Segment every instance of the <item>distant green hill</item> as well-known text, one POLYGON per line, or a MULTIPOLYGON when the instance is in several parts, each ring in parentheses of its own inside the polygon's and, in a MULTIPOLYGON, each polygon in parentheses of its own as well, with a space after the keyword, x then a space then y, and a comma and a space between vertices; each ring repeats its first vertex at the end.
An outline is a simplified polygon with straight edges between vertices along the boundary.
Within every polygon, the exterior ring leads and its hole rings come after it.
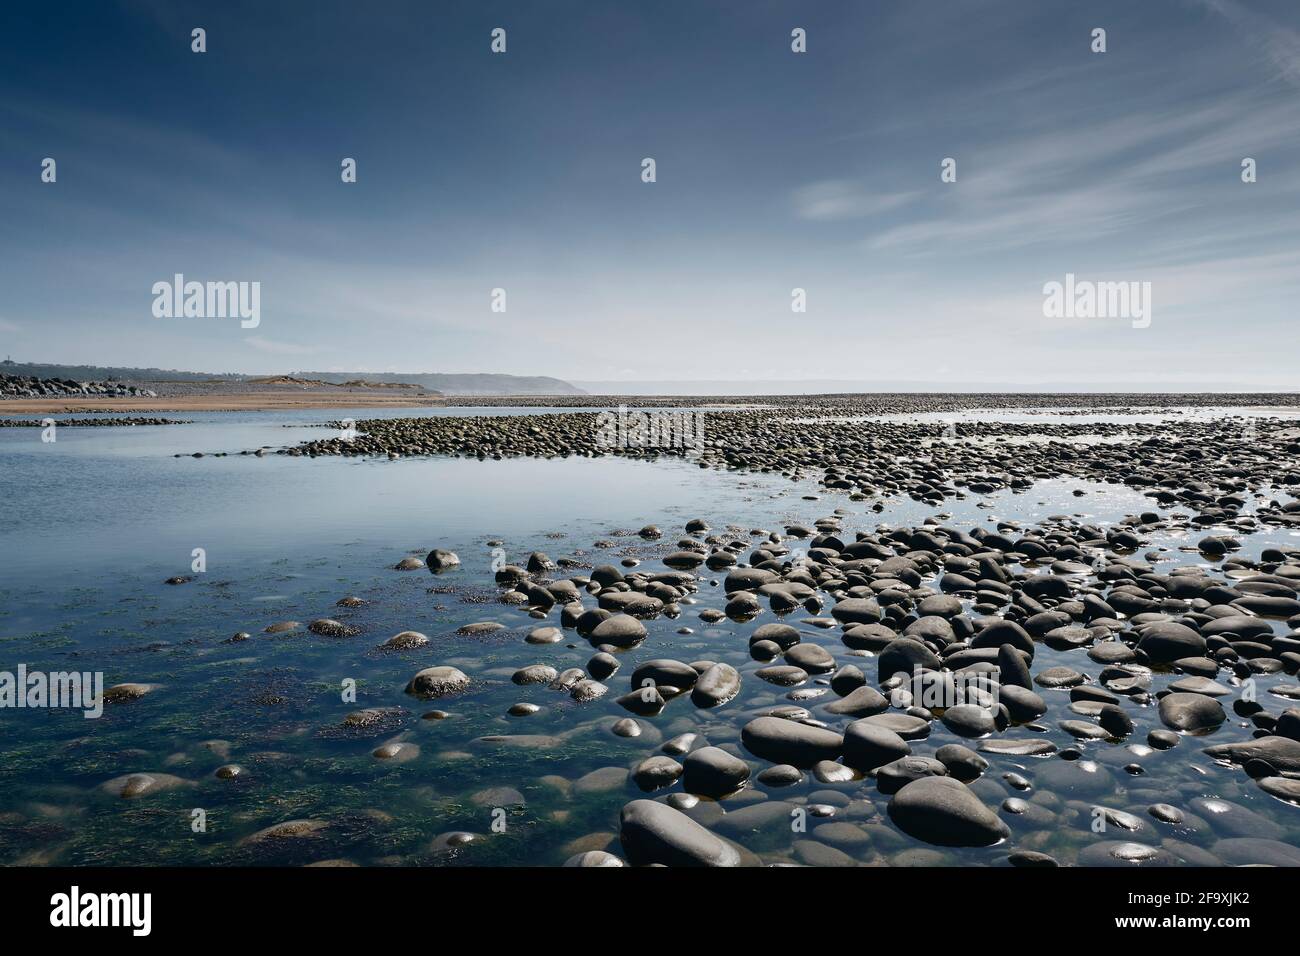
POLYGON ((340 373, 303 371, 294 374, 302 378, 315 379, 338 384, 359 379, 382 383, 411 383, 449 395, 583 395, 584 391, 560 379, 544 376, 516 376, 486 373, 373 373, 352 372, 340 373))
POLYGON ((149 368, 132 368, 17 362, 6 360, 0 362, 0 373, 45 378, 71 379, 78 381, 182 381, 186 382, 218 380, 231 381, 242 381, 251 377, 232 373, 207 373, 149 368))

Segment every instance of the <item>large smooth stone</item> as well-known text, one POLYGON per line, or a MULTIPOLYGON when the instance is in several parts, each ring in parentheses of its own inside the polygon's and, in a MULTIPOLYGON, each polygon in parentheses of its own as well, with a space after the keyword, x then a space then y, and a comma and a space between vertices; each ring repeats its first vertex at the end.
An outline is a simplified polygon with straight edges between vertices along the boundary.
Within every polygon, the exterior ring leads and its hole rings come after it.
POLYGON ((669 659, 655 659, 639 665, 633 672, 630 678, 633 689, 646 687, 648 682, 653 685, 689 688, 695 684, 699 675, 689 664, 669 659))
POLYGON ((875 599, 863 598, 847 598, 834 605, 831 609, 831 614, 834 619, 842 624, 865 624, 879 622, 882 618, 881 608, 875 599))
POLYGON ((436 666, 420 670, 409 682, 404 692, 425 700, 437 698, 462 691, 470 686, 470 678, 458 669, 450 666, 436 666))
POLYGON ((960 704, 946 709, 941 718, 945 727, 953 733, 966 738, 978 738, 990 735, 997 731, 996 721, 990 709, 971 704, 960 704))
POLYGON ((1285 831, 1281 825, 1243 805, 1215 797, 1198 797, 1191 801, 1189 808, 1209 823, 1210 827, 1221 836, 1229 838, 1256 838, 1279 840, 1284 837, 1285 831))
POLYGON ((1234 866, 1261 865, 1284 867, 1300 867, 1300 849, 1287 843, 1268 839, 1244 837, 1224 839, 1217 842, 1210 848, 1213 854, 1226 864, 1234 866))
POLYGON ((1079 853, 1078 862, 1080 866, 1094 867, 1171 866, 1175 861, 1174 857, 1167 851, 1161 848, 1140 843, 1125 841, 1100 841, 1087 846, 1079 853))
POLYGON ((689 793, 718 798, 732 793, 741 788, 749 778, 750 768, 744 761, 717 747, 709 746, 691 752, 684 760, 683 787, 689 793))
POLYGON ((1171 693, 1160 699, 1158 711, 1161 721, 1168 727, 1179 732, 1196 733, 1211 730, 1217 727, 1226 720, 1226 714, 1218 701, 1211 697, 1196 693, 1171 693))
POLYGON ((620 840, 629 862, 633 865, 661 864, 671 866, 708 867, 734 867, 740 864, 740 855, 736 849, 680 811, 654 800, 640 799, 626 804, 621 812, 620 840))
POLYGON ((749 752, 760 758, 780 764, 788 764, 805 769, 822 760, 833 760, 842 752, 844 741, 841 735, 830 729, 812 726, 778 717, 764 716, 750 721, 742 730, 742 743, 749 752))
POLYGON ((989 846, 1009 837, 1009 828, 967 786, 950 777, 934 776, 920 778, 905 785, 889 800, 888 811, 891 820, 903 831, 914 837, 939 846, 989 846))
POLYGON ((1012 621, 999 621, 981 630, 970 642, 971 648, 999 648, 1005 643, 1032 656, 1036 650, 1032 637, 1018 624, 1012 621))
POLYGON ((700 675, 692 691, 691 700, 697 707, 706 708, 715 707, 729 702, 739 694, 742 682, 740 673, 733 666, 723 663, 715 663, 700 675))
POLYGON ((1206 641, 1200 634, 1185 625, 1171 621, 1162 621, 1147 625, 1141 629, 1142 636, 1137 646, 1137 650, 1143 653, 1152 661, 1160 663, 1170 663, 1182 658, 1204 656, 1206 649, 1206 641))
POLYGON ((914 673, 914 667, 919 666, 925 670, 940 670, 941 664, 939 659, 926 645, 910 638, 897 638, 889 643, 880 653, 878 660, 878 681, 883 682, 896 673, 904 673, 910 678, 914 673))
POLYGON ((888 728, 864 719, 852 722, 847 728, 843 740, 844 759, 847 764, 861 771, 869 771, 911 754, 910 746, 902 737, 888 728))
POLYGON ((865 717, 881 713, 889 709, 889 701, 877 690, 869 686, 862 686, 855 689, 842 699, 826 705, 825 710, 829 714, 857 717, 865 717))
POLYGON ((618 647, 631 647, 645 639, 647 631, 641 621, 627 614, 615 614, 596 625, 588 636, 594 644, 608 644, 618 647))
POLYGON ((1216 745, 1205 748, 1204 752, 1216 759, 1229 761, 1233 763, 1243 764, 1252 759, 1262 759, 1279 771, 1300 771, 1300 741, 1280 736, 1268 736, 1238 743, 1216 745))

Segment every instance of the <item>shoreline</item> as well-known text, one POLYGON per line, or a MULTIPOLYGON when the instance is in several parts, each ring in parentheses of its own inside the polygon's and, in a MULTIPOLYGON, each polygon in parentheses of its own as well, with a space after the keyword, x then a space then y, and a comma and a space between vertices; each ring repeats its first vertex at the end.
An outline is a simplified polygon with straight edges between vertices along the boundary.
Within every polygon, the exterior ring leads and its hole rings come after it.
POLYGON ((66 398, 14 399, 0 402, 0 416, 44 413, 68 414, 128 412, 208 412, 269 411, 289 409, 326 408, 406 408, 439 407, 447 403, 444 397, 424 397, 356 392, 337 394, 306 392, 255 391, 220 395, 191 395, 149 398, 66 398))

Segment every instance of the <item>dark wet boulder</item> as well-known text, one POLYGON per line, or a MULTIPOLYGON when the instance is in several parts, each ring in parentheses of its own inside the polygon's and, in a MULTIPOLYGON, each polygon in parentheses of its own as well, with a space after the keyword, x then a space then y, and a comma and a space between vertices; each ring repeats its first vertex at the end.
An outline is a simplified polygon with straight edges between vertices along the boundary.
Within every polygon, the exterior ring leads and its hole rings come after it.
POLYGON ((889 709, 889 701, 875 688, 865 685, 856 688, 843 698, 826 705, 825 710, 829 714, 857 717, 865 717, 884 712, 889 709))
POLYGON ((651 717, 661 713, 666 704, 666 700, 657 687, 642 687, 634 690, 618 698, 616 702, 625 709, 637 715, 651 717))
POLYGON ((1115 704, 1103 704, 1100 708, 1097 715, 1098 723, 1113 737, 1122 738, 1132 733, 1134 729, 1133 721, 1121 707, 1115 704))
POLYGON ((540 663, 527 666, 516 671, 512 676, 512 682, 518 685, 541 684, 551 684, 558 676, 557 670, 550 665, 540 663))
POLYGON ((1266 736, 1236 743, 1222 744, 1205 748, 1204 752, 1215 759, 1241 764, 1256 759, 1265 761, 1279 772, 1300 772, 1300 741, 1280 736, 1266 736))
POLYGON ((977 632, 971 642, 971 648, 999 648, 1005 644, 1009 644, 1014 648, 1024 652, 1032 658, 1036 649, 1033 640, 1023 627, 1012 621, 1001 620, 994 623, 977 632))
POLYGON ((691 700, 697 707, 706 708, 715 707, 728 703, 738 695, 741 688, 742 680, 740 673, 732 666, 724 663, 715 663, 701 674, 692 689, 691 700))
POLYGON ((583 610, 579 608, 574 624, 578 634, 588 638, 599 624, 614 616, 612 612, 603 608, 595 608, 583 610))
POLYGON ((889 818, 904 832, 916 838, 939 846, 970 847, 990 846, 1010 836, 1009 828, 964 784, 950 777, 933 776, 920 778, 905 785, 891 799, 888 806, 889 818))
POLYGON ((845 763, 861 771, 870 771, 900 758, 911 754, 911 748, 905 740, 892 730, 866 718, 852 722, 846 729, 843 740, 843 752, 845 763))
POLYGON ((359 633, 359 629, 342 623, 333 619, 319 619, 311 622, 308 626, 309 631, 320 636, 335 637, 351 637, 359 633))
POLYGON ((1084 683, 1086 679, 1084 675, 1067 666, 1061 665, 1043 669, 1034 678, 1034 683, 1049 689, 1058 689, 1078 686, 1084 683))
POLYGON ((783 651, 799 643, 801 639, 799 631, 791 625, 780 623, 770 623, 759 626, 749 638, 750 646, 763 641, 770 641, 778 645, 783 651))
POLYGON ((1047 712, 1047 705, 1043 698, 1034 691, 1015 685, 1005 685, 1000 688, 999 701, 1006 706, 1012 720, 1020 723, 1024 723, 1035 720, 1047 712))
MULTIPOLYGON (((598 597, 599 606, 616 614, 625 614, 640 619, 650 619, 656 617, 664 610, 665 604, 663 600, 645 593, 634 591, 604 591, 598 597)), ((543 588, 529 589, 530 604, 537 606, 546 606, 543 600, 535 599, 534 591, 544 591, 549 596, 550 592, 543 588)))
POLYGON ((904 636, 926 643, 941 647, 948 645, 956 639, 952 625, 948 619, 939 616, 931 615, 921 617, 909 624, 904 630, 904 636))
POLYGON ((942 666, 938 656, 925 645, 911 638, 896 638, 878 656, 878 681, 883 682, 896 673, 902 673, 910 677, 917 666, 925 670, 937 670, 942 666))
POLYGON ((442 549, 433 549, 428 555, 425 562, 430 571, 436 573, 461 565, 461 560, 455 552, 442 549))
POLYGON ((763 837, 789 838, 792 818, 800 808, 793 803, 780 800, 767 800, 729 811, 712 825, 717 832, 730 838, 746 841, 756 836, 763 837))
POLYGON ((612 565, 600 565, 591 570, 590 579, 602 588, 621 583, 626 579, 620 569, 612 565))
POLYGON ((1191 733, 1203 732, 1217 727, 1226 720, 1226 715, 1221 705, 1214 698, 1194 693, 1170 693, 1161 698, 1158 709, 1161 721, 1168 727, 1177 731, 1191 733))
POLYGON ((903 757, 877 768, 875 772, 877 788, 881 794, 891 795, 897 792, 908 783, 924 777, 948 776, 948 768, 939 760, 929 757, 912 755, 903 757))
POLYGON ((1190 809, 1206 821, 1215 832, 1224 837, 1247 837, 1269 839, 1282 839, 1286 831, 1280 824, 1241 804, 1215 797, 1197 797, 1190 802, 1190 809))
POLYGON ((878 652, 901 636, 888 626, 882 623, 856 625, 850 628, 842 634, 842 641, 848 648, 878 652))
POLYGON ((1204 656, 1206 649, 1205 639, 1195 631, 1185 625, 1171 621, 1160 621, 1147 625, 1141 629, 1141 638, 1136 649, 1149 660, 1158 663, 1170 663, 1181 658, 1204 656))
POLYGON ((627 614, 615 614, 599 622, 589 634, 589 638, 596 644, 608 644, 618 647, 631 647, 644 640, 647 635, 647 630, 641 621, 627 614))
POLYGON ((1103 664, 1123 664, 1128 663, 1136 659, 1136 651, 1116 639, 1095 644, 1088 649, 1087 656, 1093 661, 1103 664))
POLYGON ((879 622, 882 618, 882 610, 876 600, 871 598, 847 598, 834 605, 831 609, 831 615, 837 621, 843 624, 867 624, 879 622))
POLYGON ((1277 735, 1290 738, 1294 740, 1300 740, 1300 707, 1291 707, 1285 711, 1278 717, 1275 729, 1277 735))
POLYGON ((593 701, 605 696, 608 692, 608 687, 598 681, 588 678, 584 678, 577 681, 570 689, 570 695, 573 700, 582 703, 593 701))
POLYGON ((470 678, 454 666, 434 666, 419 671, 408 683, 405 690, 407 694, 428 700, 464 691, 470 686, 470 678))
POLYGON ((934 615, 946 618, 952 618, 962 614, 962 606, 960 600, 950 595, 936 594, 924 598, 918 603, 917 612, 921 617, 934 615))
POLYGON ((940 747, 935 754, 935 758, 945 765, 949 775, 965 783, 969 783, 979 778, 989 765, 988 761, 977 753, 960 744, 949 744, 940 747))
POLYGON ((665 804, 640 798, 625 805, 620 817, 620 840, 628 860, 633 865, 659 864, 668 866, 713 867, 732 867, 740 865, 741 857, 736 848, 694 821, 689 816, 665 804))
POLYGON ((855 690, 866 685, 867 680, 861 669, 854 665, 848 664, 837 669, 830 679, 830 685, 833 692, 842 697, 846 696, 855 690))
POLYGON ((844 741, 840 734, 830 729, 817 727, 778 717, 762 716, 751 721, 742 729, 742 742, 746 750, 762 759, 806 769, 821 760, 834 760, 842 751, 844 741))
POLYGON ((607 652, 598 652, 589 659, 586 666, 587 672, 594 678, 598 680, 606 679, 618 671, 621 665, 617 658, 607 652))
POLYGON ((1296 806, 1300 806, 1300 778, 1276 776, 1266 776, 1256 781, 1260 788, 1273 797, 1296 806))
POLYGON ((969 738, 978 738, 990 735, 998 730, 993 710, 973 704, 959 704, 944 710, 941 721, 948 730, 959 736, 969 738))
POLYGON ((787 663, 814 674, 829 673, 835 669, 835 662, 833 656, 822 646, 807 641, 796 645, 787 650, 784 656, 787 663))
POLYGON ((738 591, 756 591, 763 586, 775 583, 780 580, 780 576, 771 571, 751 567, 749 568, 737 568, 729 572, 724 581, 724 591, 728 594, 738 591))
POLYGON ((730 794, 741 788, 749 778, 750 768, 744 761, 717 747, 708 746, 698 749, 687 755, 684 760, 683 785, 687 792, 716 798, 730 794))
POLYGON ((1003 644, 997 650, 997 663, 999 671, 999 683, 1003 686, 1016 686, 1032 690, 1032 678, 1025 656, 1011 644, 1003 644))
POLYGON ((1300 848, 1287 843, 1271 839, 1251 837, 1239 837, 1220 840, 1210 847, 1212 854, 1225 864, 1232 866, 1253 866, 1300 867, 1300 848))
POLYGON ((650 791, 673 785, 684 772, 683 766, 667 755, 654 755, 644 760, 635 767, 632 773, 633 782, 644 791, 650 791))
POLYGON ((790 665, 775 665, 770 667, 760 668, 754 675, 767 682, 781 686, 793 687, 803 683, 809 678, 808 673, 801 668, 790 665))
POLYGON ((1079 853, 1078 862, 1079 866, 1096 867, 1170 866, 1176 862, 1173 855, 1160 847, 1134 842, 1109 840, 1089 844, 1079 853))
POLYGON ((1269 622, 1258 617, 1240 614, 1218 617, 1203 626, 1202 633, 1207 637, 1226 635, 1236 635, 1237 639, 1250 640, 1265 639, 1271 635, 1272 629, 1269 622))
POLYGON ((922 709, 914 709, 910 712, 888 712, 864 718, 857 723, 866 723, 892 731, 905 740, 919 740, 928 737, 931 731, 930 720, 933 719, 929 712, 922 709))
POLYGON ((797 785, 802 782, 804 775, 800 769, 790 764, 778 764, 767 768, 759 773, 757 777, 760 783, 772 787, 781 787, 797 785))
POLYGON ((1060 866, 1059 862, 1053 857, 1048 854, 1031 850, 1019 849, 1013 851, 1008 855, 1007 862, 1013 867, 1036 868, 1051 868, 1060 866))
POLYGON ((692 687, 698 679, 699 675, 689 664, 669 659, 655 659, 643 663, 634 670, 630 677, 632 688, 644 687, 648 684, 678 687, 684 689, 692 687))

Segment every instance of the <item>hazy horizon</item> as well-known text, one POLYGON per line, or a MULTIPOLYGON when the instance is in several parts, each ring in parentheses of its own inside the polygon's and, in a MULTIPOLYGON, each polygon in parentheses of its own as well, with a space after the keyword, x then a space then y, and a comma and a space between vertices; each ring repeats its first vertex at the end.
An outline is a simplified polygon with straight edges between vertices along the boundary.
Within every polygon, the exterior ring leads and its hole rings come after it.
POLYGON ((602 383, 871 381, 917 383, 917 389, 991 391, 1058 379, 1108 391, 1286 390, 1294 380, 1293 310, 1300 279, 1300 7, 1280 0, 1209 0, 896 3, 804 9, 777 2, 630 6, 561 1, 539 9, 499 3, 395 4, 372 10, 323 1, 304 17, 254 4, 134 3, 8 7, 0 15, 9 55, 0 100, 7 135, 0 149, 0 253, 7 262, 0 349, 22 361, 277 373, 294 367, 363 372, 487 372, 602 383), (1045 319, 1043 285, 1067 277, 1152 283, 1150 327, 1109 319, 1045 319), (151 285, 179 273, 198 281, 260 282, 261 322, 153 317, 151 285), (207 52, 191 53, 191 28, 205 28, 207 52), (57 159, 57 182, 41 182, 42 158, 57 159), (957 182, 940 182, 940 162, 956 158, 957 182), (357 183, 340 181, 343 158, 357 160, 357 183), (508 30, 505 54, 489 50, 495 27, 508 30), (807 53, 791 52, 793 28, 807 30, 807 53), (1258 162, 1258 182, 1241 182, 1243 158, 1258 162), (806 289, 807 313, 791 312, 792 289, 806 289), (655 158, 657 182, 641 182, 642 158, 655 158), (1091 52, 1090 32, 1106 29, 1107 52, 1091 52), (490 311, 495 288, 507 290, 507 312, 490 311))

